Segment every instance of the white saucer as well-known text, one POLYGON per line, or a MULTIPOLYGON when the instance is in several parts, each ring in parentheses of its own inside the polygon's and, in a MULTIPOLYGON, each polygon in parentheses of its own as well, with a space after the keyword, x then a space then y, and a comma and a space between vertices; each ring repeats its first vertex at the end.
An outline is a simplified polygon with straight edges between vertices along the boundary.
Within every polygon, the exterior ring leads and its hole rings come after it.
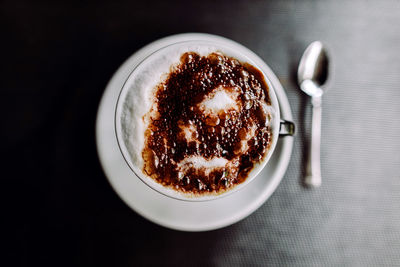
POLYGON ((275 90, 280 105, 281 119, 292 121, 291 109, 285 93, 279 81, 270 68, 255 54, 240 44, 218 36, 206 34, 181 34, 168 37, 149 44, 132 55, 118 70, 114 75, 107 86, 102 98, 98 112, 96 126, 96 134, 97 148, 101 164, 110 183, 122 200, 136 212, 154 223, 173 229, 187 231, 202 231, 218 229, 237 222, 251 214, 267 200, 275 190, 283 177, 288 165, 292 151, 293 143, 293 137, 281 137, 270 160, 262 172, 250 183, 245 187, 237 192, 215 200, 203 202, 189 202, 173 199, 156 192, 145 184, 130 170, 119 149, 115 133, 114 122, 115 108, 120 91, 125 81, 131 72, 146 56, 160 48, 178 41, 199 40, 211 40, 244 52, 256 65, 260 67, 269 78, 275 90))

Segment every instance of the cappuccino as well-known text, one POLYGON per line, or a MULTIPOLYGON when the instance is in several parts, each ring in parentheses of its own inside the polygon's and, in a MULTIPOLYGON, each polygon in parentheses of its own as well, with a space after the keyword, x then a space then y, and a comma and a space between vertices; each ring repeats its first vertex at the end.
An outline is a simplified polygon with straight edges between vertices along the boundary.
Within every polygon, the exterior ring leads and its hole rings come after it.
POLYGON ((130 161, 138 175, 151 179, 164 186, 185 194, 197 195, 220 194, 244 182, 255 166, 262 163, 270 147, 273 133, 272 128, 275 112, 271 104, 268 86, 261 71, 250 64, 228 54, 219 48, 208 45, 192 45, 170 48, 145 60, 145 64, 140 64, 131 75, 130 79, 125 86, 129 87, 121 97, 122 101, 119 120, 123 143, 130 157, 130 161))

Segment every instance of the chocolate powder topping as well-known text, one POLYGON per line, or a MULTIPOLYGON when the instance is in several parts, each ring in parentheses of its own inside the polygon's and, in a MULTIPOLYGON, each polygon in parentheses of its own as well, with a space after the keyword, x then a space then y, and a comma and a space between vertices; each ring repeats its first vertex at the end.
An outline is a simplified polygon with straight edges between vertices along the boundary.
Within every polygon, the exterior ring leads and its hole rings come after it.
POLYGON ((145 144, 142 153, 144 161, 143 172, 163 185, 171 187, 179 191, 197 194, 220 193, 244 181, 256 163, 262 161, 270 145, 271 133, 269 124, 270 116, 263 107, 262 103, 270 104, 268 87, 261 72, 251 65, 226 56, 221 53, 217 52, 202 57, 193 52, 182 54, 180 64, 171 68, 167 78, 157 86, 155 93, 155 102, 152 109, 145 117, 150 121, 145 134, 145 144), (207 111, 203 101, 212 97, 219 90, 224 90, 228 95, 236 96, 236 106, 213 112, 207 111), (194 164, 190 163, 190 159, 198 155, 210 162, 216 158, 226 160, 227 164, 212 169, 200 168, 194 164))

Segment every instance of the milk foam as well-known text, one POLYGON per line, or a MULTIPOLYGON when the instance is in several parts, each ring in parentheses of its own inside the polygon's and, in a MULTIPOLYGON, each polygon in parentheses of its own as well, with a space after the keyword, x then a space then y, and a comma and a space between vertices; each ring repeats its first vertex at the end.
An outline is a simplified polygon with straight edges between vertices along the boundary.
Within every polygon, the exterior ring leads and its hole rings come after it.
POLYGON ((199 142, 198 140, 193 137, 196 135, 197 130, 195 126, 193 125, 182 125, 184 126, 179 126, 182 131, 183 135, 184 133, 184 138, 185 138, 187 142, 193 142, 191 141, 199 142))
POLYGON ((186 173, 190 168, 199 169, 204 169, 207 176, 210 172, 211 172, 216 169, 225 167, 228 162, 228 160, 224 158, 220 157, 215 157, 209 160, 208 160, 201 156, 192 156, 184 159, 177 164, 178 168, 182 173, 186 173))
POLYGON ((226 88, 219 86, 219 87, 213 90, 211 96, 209 96, 199 104, 201 109, 207 113, 217 114, 219 111, 224 110, 233 109, 238 110, 238 107, 236 102, 238 97, 238 93, 230 91, 226 88))
MULTIPOLYGON (((130 156, 132 165, 141 171, 144 164, 142 153, 145 141, 145 132, 150 122, 150 119, 157 115, 156 105, 153 105, 155 100, 155 92, 158 85, 167 78, 168 74, 176 65, 180 63, 180 57, 187 52, 194 52, 202 56, 206 56, 213 52, 220 51, 219 48, 208 45, 198 46, 191 45, 187 46, 180 46, 161 53, 156 53, 152 55, 136 68, 126 83, 126 95, 121 95, 122 106, 120 119, 122 136, 126 149, 130 156)), ((239 89, 218 87, 200 103, 200 109, 207 113, 217 116, 218 111, 232 109, 238 110, 243 107, 238 106, 237 100, 239 96, 239 89)), ((200 156, 191 156, 177 163, 178 169, 184 173, 190 168, 204 169, 208 172, 222 167, 231 168, 235 168, 237 163, 237 159, 230 162, 224 158, 213 157, 210 161, 200 156)), ((184 125, 180 127, 185 138, 188 142, 193 141, 200 143, 195 137, 196 128, 192 125, 184 125)), ((250 127, 246 139, 242 141, 241 152, 245 152, 248 148, 247 141, 253 137, 256 130, 250 127)), ((264 111, 269 113, 273 117, 274 112, 273 108, 265 103, 261 103, 264 111)), ((265 122, 270 125, 270 117, 265 122)))

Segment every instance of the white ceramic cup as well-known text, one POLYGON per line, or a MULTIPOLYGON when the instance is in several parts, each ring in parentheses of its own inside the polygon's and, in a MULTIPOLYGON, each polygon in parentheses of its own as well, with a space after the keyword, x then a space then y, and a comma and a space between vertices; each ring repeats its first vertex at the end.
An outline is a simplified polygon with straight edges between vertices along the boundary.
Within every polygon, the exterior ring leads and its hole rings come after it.
POLYGON ((261 171, 267 164, 273 153, 279 137, 283 135, 294 135, 294 123, 280 120, 280 113, 278 101, 274 91, 273 86, 268 77, 248 56, 250 54, 255 55, 249 50, 240 46, 236 47, 221 43, 217 40, 199 40, 183 41, 178 38, 176 42, 170 45, 163 47, 152 53, 150 53, 136 67, 131 73, 122 88, 116 105, 115 120, 115 127, 117 139, 121 152, 126 162, 135 175, 133 175, 132 180, 137 177, 150 187, 160 193, 169 197, 181 200, 190 201, 202 201, 211 200, 228 195, 237 191, 249 184, 261 171), (169 66, 173 64, 179 63, 180 56, 185 52, 195 51, 197 49, 208 54, 212 52, 219 51, 227 56, 235 58, 242 63, 248 63, 262 72, 265 80, 269 88, 269 95, 271 102, 272 112, 271 129, 272 137, 270 146, 261 162, 257 163, 249 173, 246 180, 230 189, 219 194, 208 194, 196 195, 180 192, 168 187, 162 185, 146 175, 142 170, 142 166, 137 166, 132 159, 136 156, 132 153, 132 143, 129 142, 128 138, 138 138, 144 141, 144 136, 132 134, 127 137, 127 127, 133 127, 127 124, 126 110, 133 109, 139 105, 146 105, 143 92, 137 88, 144 85, 151 89, 163 80, 161 73, 168 72, 169 66), (147 73, 153 72, 161 74, 151 79, 147 73), (131 97, 136 97, 136 101, 132 101, 131 97))

